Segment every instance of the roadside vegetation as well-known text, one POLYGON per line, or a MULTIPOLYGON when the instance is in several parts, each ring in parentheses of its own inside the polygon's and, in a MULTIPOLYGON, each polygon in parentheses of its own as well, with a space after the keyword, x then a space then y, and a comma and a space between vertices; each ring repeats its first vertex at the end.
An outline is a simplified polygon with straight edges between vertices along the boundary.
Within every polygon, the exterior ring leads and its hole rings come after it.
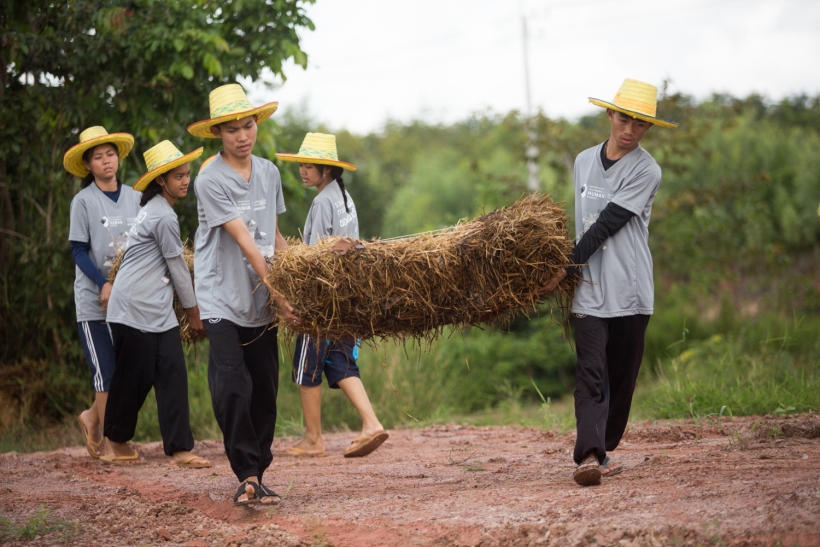
MULTIPOLYGON (((794 96, 775 103, 755 95, 744 98, 716 95, 703 101, 663 91, 659 110, 681 124, 679 130, 651 130, 642 143, 663 166, 663 182, 653 210, 650 238, 655 267, 655 313, 649 325, 644 363, 634 406, 635 418, 685 418, 701 416, 804 412, 820 408, 820 219, 820 97, 794 96)), ((80 442, 74 418, 92 394, 77 334, 72 293, 74 270, 67 241, 68 204, 77 187, 59 165, 63 150, 76 140, 71 130, 89 125, 90 103, 74 101, 77 90, 113 90, 134 104, 113 100, 99 109, 92 123, 135 133, 137 146, 120 175, 130 184, 141 174, 140 152, 161 138, 173 138, 182 148, 206 145, 205 157, 216 152, 215 143, 194 142, 184 131, 185 124, 205 113, 207 92, 190 85, 190 81, 233 82, 240 70, 235 51, 222 51, 214 25, 192 46, 205 55, 190 67, 186 50, 147 55, 157 36, 122 31, 135 23, 125 11, 110 10, 90 18, 105 41, 80 28, 76 17, 43 9, 36 29, 23 11, 10 20, 17 34, 1 51, 8 71, 1 109, 7 137, 0 144, 0 451, 41 449, 80 442), (74 60, 51 57, 37 49, 49 27, 54 52, 63 40, 82 35, 89 52, 123 52, 122 59, 151 58, 118 64, 117 70, 146 70, 117 85, 109 56, 88 53, 100 66, 69 66, 74 60), (58 68, 76 79, 28 78, 28 74, 56 74, 58 68)), ((526 192, 525 117, 519 112, 481 112, 453 125, 388 121, 381 130, 363 136, 328 127, 296 107, 286 105, 261 126, 257 154, 273 159, 276 152, 297 150, 306 131, 333 131, 343 156, 361 169, 344 177, 356 202, 362 237, 389 237, 440 228, 513 202, 526 192)), ((363 348, 361 362, 364 382, 383 423, 388 427, 455 421, 469 423, 518 423, 565 429, 573 426, 574 358, 570 331, 546 315, 505 325, 447 332, 431 347, 398 347, 388 342, 363 348)), ((575 155, 609 135, 603 111, 574 121, 536 116, 541 189, 563 203, 573 217, 572 167, 575 155)), ((207 389, 207 344, 189 350, 191 417, 197 439, 218 437, 207 389)), ((281 164, 287 211, 280 221, 282 234, 298 237, 314 193, 303 188, 292 164, 281 164)), ((291 347, 282 339, 278 433, 295 434, 301 429, 301 407, 290 377, 291 347)), ((255 50, 256 66, 281 67, 282 55, 306 62, 291 29, 313 26, 297 9, 281 26, 283 48, 255 50)), ((339 393, 331 393, 323 400, 326 427, 357 429, 357 416, 339 393)), ((183 239, 194 237, 197 216, 194 196, 176 203, 183 239)), ((159 439, 152 395, 141 416, 137 440, 159 439)), ((241 12, 236 21, 255 21, 270 14, 241 12)), ((194 29, 201 15, 180 10, 194 29)), ((92 10, 92 3, 83 1, 75 8, 92 10)))

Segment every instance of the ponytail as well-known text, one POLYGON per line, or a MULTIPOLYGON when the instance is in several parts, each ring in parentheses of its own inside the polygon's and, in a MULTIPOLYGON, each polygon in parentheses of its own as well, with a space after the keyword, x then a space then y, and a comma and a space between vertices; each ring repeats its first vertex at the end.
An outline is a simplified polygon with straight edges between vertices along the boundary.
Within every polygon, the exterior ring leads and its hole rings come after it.
POLYGON ((94 175, 90 172, 82 179, 81 184, 81 189, 84 189, 90 185, 94 180, 94 175))
POLYGON ((331 166, 330 171, 331 178, 336 180, 339 186, 343 196, 343 200, 346 212, 350 213, 347 199, 347 195, 344 184, 343 177, 342 179, 343 168, 336 166, 331 166))
POLYGON ((140 202, 140 206, 143 207, 152 199, 157 195, 161 194, 161 188, 157 181, 158 177, 157 177, 148 184, 146 188, 142 192, 140 202))

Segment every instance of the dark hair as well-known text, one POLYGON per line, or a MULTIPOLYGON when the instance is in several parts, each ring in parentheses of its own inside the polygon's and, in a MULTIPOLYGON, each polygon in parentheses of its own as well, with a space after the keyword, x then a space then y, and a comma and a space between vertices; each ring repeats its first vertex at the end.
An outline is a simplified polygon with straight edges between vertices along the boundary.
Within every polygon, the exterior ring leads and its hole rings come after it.
MULTIPOLYGON (((113 147, 119 158, 119 149, 112 143, 103 143, 88 149, 83 153, 82 158, 84 164, 90 162, 93 151, 97 148, 101 146, 109 145, 113 147)), ((94 181, 94 177, 93 173, 89 172, 82 180, 81 185, 81 190, 87 187, 94 181)), ((117 179, 118 183, 120 182, 118 177, 117 179)))
POLYGON ((142 192, 140 202, 140 206, 143 207, 152 199, 157 195, 161 194, 162 189, 157 180, 159 176, 152 180, 142 192))
POLYGON ((343 200, 346 212, 348 213, 350 212, 347 200, 347 195, 345 189, 344 182, 342 176, 343 172, 343 168, 338 166, 323 166, 325 173, 328 169, 332 179, 335 179, 339 186, 341 190, 343 196, 343 200))

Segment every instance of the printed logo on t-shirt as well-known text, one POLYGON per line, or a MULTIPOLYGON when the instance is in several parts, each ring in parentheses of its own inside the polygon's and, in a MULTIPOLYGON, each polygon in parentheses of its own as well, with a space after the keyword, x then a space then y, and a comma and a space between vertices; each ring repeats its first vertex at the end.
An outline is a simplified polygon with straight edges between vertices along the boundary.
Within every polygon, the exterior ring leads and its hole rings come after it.
POLYGON ((250 211, 251 209, 251 204, 250 200, 246 199, 244 200, 240 200, 236 202, 236 206, 239 211, 250 211))
POLYGON ((348 202, 348 206, 350 210, 349 214, 345 209, 344 202, 342 201, 335 202, 336 214, 340 217, 339 224, 342 227, 344 227, 355 219, 357 218, 355 206, 352 202, 348 202))
POLYGON ((121 251, 127 248, 128 238, 128 232, 123 231, 119 236, 115 237, 112 235, 113 240, 108 245, 108 249, 105 255, 103 265, 106 269, 112 267, 115 260, 121 251))
POLYGON ((103 267, 108 268, 112 266, 114 261, 121 251, 127 247, 128 233, 124 231, 115 237, 110 227, 116 227, 124 224, 122 217, 118 217, 102 216, 101 223, 107 230, 112 240, 108 245, 108 249, 104 256, 103 267))
POLYGON ((586 232, 595 222, 598 218, 600 213, 600 210, 596 212, 588 214, 583 218, 584 226, 584 232, 586 232))
POLYGON ((581 188, 581 197, 587 199, 598 199, 606 197, 606 193, 605 189, 600 187, 594 186, 589 186, 583 185, 581 188))
POLYGON ((272 241, 267 239, 267 233, 261 231, 257 222, 253 218, 247 222, 247 227, 254 239, 254 241, 259 249, 264 258, 271 258, 274 254, 274 247, 272 241))
POLYGON ((107 228, 116 227, 124 224, 123 218, 120 216, 113 217, 109 216, 103 216, 101 219, 101 224, 107 228))
POLYGON ((266 199, 261 199, 257 200, 253 200, 253 210, 256 211, 262 210, 266 209, 266 199))

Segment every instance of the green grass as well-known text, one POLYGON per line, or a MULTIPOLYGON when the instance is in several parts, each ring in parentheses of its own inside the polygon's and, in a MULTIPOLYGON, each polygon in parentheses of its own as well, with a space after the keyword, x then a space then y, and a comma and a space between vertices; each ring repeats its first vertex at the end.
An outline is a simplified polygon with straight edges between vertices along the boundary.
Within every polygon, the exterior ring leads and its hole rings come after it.
POLYGON ((65 540, 69 540, 75 537, 80 531, 80 527, 77 522, 67 521, 53 516, 50 510, 41 505, 32 517, 19 525, 15 525, 9 518, 0 518, 0 539, 9 541, 14 539, 29 540, 56 532, 65 540))
MULTIPOLYGON (((573 430, 575 423, 571 392, 574 382, 574 356, 557 327, 546 331, 542 320, 513 324, 512 334, 489 330, 456 331, 428 348, 404 347, 390 343, 362 348, 359 363, 363 381, 380 421, 388 428, 454 423, 478 426, 516 424, 545 428, 561 433, 573 430)), ((817 318, 785 320, 776 315, 709 323, 681 319, 672 308, 650 321, 644 363, 635 396, 632 417, 636 419, 673 419, 805 412, 820 409, 820 322, 817 318)), ((188 352, 190 419, 196 439, 221 439, 221 433, 213 417, 207 379, 207 345, 202 345, 188 352)), ((24 423, 0 435, 0 451, 26 452, 82 445, 83 439, 71 414, 63 423, 40 429, 24 423)), ((280 348, 280 390, 278 402, 277 436, 300 436, 304 431, 299 393, 290 378, 292 348, 285 342, 280 348)), ((323 385, 323 427, 326 432, 357 431, 361 424, 357 413, 340 391, 331 389, 323 385)), ((160 440, 154 395, 150 393, 139 418, 135 442, 160 440)))
POLYGON ((804 325, 800 319, 777 326, 779 332, 772 330, 772 325, 749 326, 728 335, 715 334, 705 340, 688 342, 683 338, 680 343, 673 345, 678 355, 659 360, 654 368, 654 374, 645 374, 636 394, 635 411, 637 416, 645 418, 692 418, 730 413, 734 415, 761 415, 811 411, 820 408, 820 334, 817 325, 804 325))
MULTIPOLYGON (((452 358, 453 346, 465 344, 460 337, 439 341, 429 352, 387 343, 376 348, 366 345, 362 348, 359 360, 362 379, 377 415, 385 428, 410 427, 454 422, 472 425, 518 424, 549 427, 565 430, 575 426, 571 408, 553 404, 549 398, 538 404, 526 393, 536 385, 515 386, 509 381, 496 381, 494 376, 489 376, 480 362, 470 368, 457 351, 458 361, 452 358), (482 394, 474 404, 464 405, 464 391, 482 394)), ((203 345, 188 354, 189 380, 189 400, 192 428, 196 439, 222 438, 213 416, 207 380, 207 346, 203 345)), ((277 436, 298 436, 304 433, 301 404, 297 387, 291 380, 291 352, 286 342, 280 348, 280 389, 278 399, 277 436)), ((323 428, 327 432, 356 430, 362 425, 358 414, 340 390, 330 389, 324 383, 322 404, 323 428)), ((140 414, 135 441, 141 442, 160 439, 154 396, 151 392, 140 414)))

